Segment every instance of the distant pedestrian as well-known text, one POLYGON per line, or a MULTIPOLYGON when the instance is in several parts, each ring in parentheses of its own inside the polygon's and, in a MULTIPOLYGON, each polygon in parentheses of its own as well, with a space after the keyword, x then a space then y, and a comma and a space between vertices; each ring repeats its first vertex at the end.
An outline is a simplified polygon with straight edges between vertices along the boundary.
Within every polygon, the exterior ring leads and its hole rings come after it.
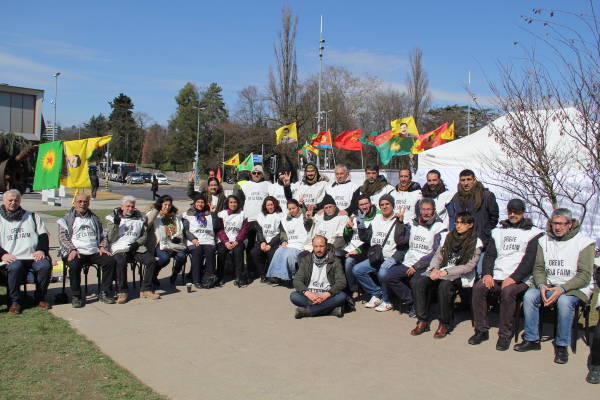
POLYGON ((152 200, 154 200, 159 197, 157 194, 159 183, 158 185, 158 181, 156 175, 153 174, 152 179, 151 186, 151 190, 153 194, 153 196, 152 200))
POLYGON ((96 193, 100 184, 99 182, 99 178, 96 172, 94 172, 90 174, 91 189, 92 198, 95 199, 96 199, 96 193))

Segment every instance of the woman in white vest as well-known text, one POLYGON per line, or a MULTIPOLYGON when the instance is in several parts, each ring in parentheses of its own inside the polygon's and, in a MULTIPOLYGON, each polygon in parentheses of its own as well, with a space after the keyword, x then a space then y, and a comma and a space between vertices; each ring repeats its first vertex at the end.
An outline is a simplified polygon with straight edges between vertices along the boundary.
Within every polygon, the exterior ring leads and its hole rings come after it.
POLYGON ((287 208, 288 214, 281 219, 282 230, 281 235, 281 242, 272 259, 267 274, 268 278, 284 280, 284 285, 290 287, 292 279, 297 269, 297 260, 300 253, 311 249, 309 232, 311 223, 306 221, 298 200, 292 199, 287 202, 287 208))
POLYGON ((186 249, 182 219, 173 203, 172 197, 168 195, 164 195, 157 199, 152 210, 146 215, 148 220, 148 230, 153 229, 156 246, 154 255, 158 258, 156 275, 158 275, 159 271, 169 263, 172 257, 175 261, 170 278, 171 285, 175 285, 178 273, 182 270, 187 260, 186 249))
POLYGON ((217 233, 218 240, 217 249, 218 260, 217 273, 219 281, 219 286, 225 284, 225 268, 226 258, 231 259, 234 267, 235 279, 234 284, 240 288, 248 285, 248 275, 246 266, 244 262, 244 242, 248 236, 249 224, 244 213, 239 207, 240 201, 234 194, 227 197, 227 208, 218 213, 220 228, 217 233))
POLYGON ((296 198, 299 185, 298 182, 292 182, 292 172, 290 168, 284 165, 276 174, 277 177, 276 182, 269 186, 268 195, 274 197, 278 200, 281 207, 284 213, 287 212, 287 202, 291 199, 296 198))
POLYGON ((452 231, 442 233, 440 245, 436 250, 427 271, 416 282, 413 290, 416 315, 418 319, 417 325, 410 333, 414 336, 419 335, 429 330, 429 313, 430 293, 433 288, 437 286, 438 300, 440 307, 440 316, 439 325, 434 335, 436 339, 444 338, 452 328, 454 301, 457 292, 462 288, 472 287, 476 276, 475 268, 482 252, 483 244, 474 228, 475 219, 468 211, 456 214, 455 227, 452 231))
POLYGON ((267 283, 268 280, 266 276, 267 270, 273 256, 279 245, 280 241, 281 225, 282 211, 277 199, 271 196, 267 196, 263 202, 261 213, 257 217, 255 229, 257 233, 255 245, 251 252, 254 264, 256 266, 262 283, 267 283))
POLYGON ((194 199, 192 206, 186 213, 182 214, 183 223, 186 234, 186 243, 188 250, 191 255, 191 262, 192 282, 196 288, 211 288, 216 284, 215 267, 216 233, 219 228, 219 221, 216 212, 210 212, 209 205, 204 195, 197 194, 194 199))
POLYGON ((555 345, 555 363, 564 364, 568 362, 568 352, 567 348, 571 342, 571 330, 575 306, 580 302, 588 302, 593 292, 593 284, 592 277, 594 254, 594 241, 580 232, 580 225, 578 221, 573 219, 571 211, 563 208, 554 210, 545 235, 540 238, 533 270, 533 277, 536 288, 530 288, 524 295, 523 306, 525 317, 524 338, 523 342, 515 345, 514 349, 521 352, 540 349, 538 324, 539 320, 539 306, 549 307, 555 304, 558 310, 557 333, 554 341, 555 345))

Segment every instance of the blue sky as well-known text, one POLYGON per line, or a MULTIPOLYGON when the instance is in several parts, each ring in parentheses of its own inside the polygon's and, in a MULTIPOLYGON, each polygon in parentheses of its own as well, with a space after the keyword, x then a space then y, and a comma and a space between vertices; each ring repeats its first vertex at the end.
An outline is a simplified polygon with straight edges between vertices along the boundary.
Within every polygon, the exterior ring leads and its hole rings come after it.
MULTIPOLYGON (((131 97, 137 111, 143 111, 163 125, 175 111, 174 96, 188 80, 201 87, 216 81, 221 87, 229 110, 235 107, 238 91, 251 84, 262 87, 266 84, 269 66, 274 64, 273 47, 280 24, 281 7, 288 4, 299 18, 297 49, 300 78, 318 72, 319 15, 323 15, 326 44, 325 64, 344 66, 356 74, 371 74, 391 85, 402 86, 407 72, 407 58, 412 48, 419 45, 424 51, 424 64, 430 79, 430 86, 435 104, 466 103, 467 70, 472 70, 472 89, 484 102, 489 93, 486 79, 496 79, 496 62, 511 63, 522 56, 522 51, 512 42, 532 43, 533 39, 523 30, 524 24, 518 17, 536 7, 562 8, 564 1, 415 1, 235 1, 210 2, 190 1, 55 1, 3 2, 0 47, 0 83, 45 89, 44 113, 48 122, 53 120, 51 101, 54 97, 54 72, 59 71, 58 120, 61 125, 75 125, 87 121, 91 115, 111 113, 108 102, 121 92, 131 97)), ((574 0, 568 7, 576 10, 587 6, 584 0, 574 0)))

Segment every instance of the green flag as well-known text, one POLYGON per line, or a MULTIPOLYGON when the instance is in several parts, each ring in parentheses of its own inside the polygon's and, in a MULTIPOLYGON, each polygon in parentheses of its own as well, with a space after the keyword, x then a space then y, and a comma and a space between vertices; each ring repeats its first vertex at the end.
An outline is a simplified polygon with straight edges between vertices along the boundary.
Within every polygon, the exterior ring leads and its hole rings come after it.
POLYGON ((253 153, 250 153, 246 158, 236 169, 238 171, 245 171, 243 170, 251 171, 254 167, 253 153))
POLYGON ((385 165, 389 164, 393 156, 399 156, 411 154, 411 150, 413 146, 414 142, 413 138, 398 137, 394 137, 380 144, 376 145, 378 151, 380 155, 381 162, 385 165))
POLYGON ((39 146, 33 185, 33 190, 50 189, 59 188, 59 180, 62 167, 63 155, 62 141, 55 141, 48 143, 44 143, 39 146))
POLYGON ((366 132, 362 137, 361 136, 358 140, 362 143, 366 145, 369 145, 374 146, 373 139, 380 133, 377 131, 373 131, 367 134, 366 132))

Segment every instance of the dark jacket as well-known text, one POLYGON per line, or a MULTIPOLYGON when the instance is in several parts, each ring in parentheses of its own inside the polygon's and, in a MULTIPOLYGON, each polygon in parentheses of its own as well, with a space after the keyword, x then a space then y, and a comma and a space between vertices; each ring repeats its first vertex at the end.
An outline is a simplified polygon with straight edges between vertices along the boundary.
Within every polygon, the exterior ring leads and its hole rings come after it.
MULTIPOLYGON (((536 257, 538 244, 538 240, 543 234, 542 232, 534 237, 528 242, 525 253, 520 263, 513 273, 509 276, 516 282, 521 282, 528 278, 532 272, 536 257)), ((493 276, 494 265, 497 257, 497 250, 495 240, 491 237, 485 249, 485 254, 482 269, 482 276, 489 275, 493 276)), ((525 218, 517 225, 513 226, 509 220, 501 221, 501 229, 515 228, 519 229, 530 230, 533 226, 531 219, 525 218)))
MULTIPOLYGON (((347 284, 343 267, 338 257, 336 257, 332 247, 328 247, 326 271, 327 273, 327 278, 331 286, 329 292, 332 295, 336 295, 345 289, 347 284)), ((303 254, 298 258, 298 270, 293 279, 293 283, 295 290, 302 293, 308 290, 308 286, 312 275, 313 265, 313 252, 309 253, 303 254)))
POLYGON ((151 191, 158 191, 159 185, 157 178, 154 176, 152 177, 151 186, 151 191))
POLYGON ((478 234, 478 237, 483 241, 484 249, 491 238, 491 230, 495 228, 499 219, 499 208, 494 193, 485 188, 484 187, 483 200, 481 206, 478 210, 475 210, 471 204, 464 208, 456 194, 453 198, 448 209, 449 215, 449 231, 453 230, 455 226, 455 215, 461 212, 467 211, 472 214, 475 220, 475 228, 478 234))
MULTIPOLYGON (((395 242, 397 250, 407 249, 408 240, 404 240, 405 231, 404 224, 399 221, 395 216, 395 219, 393 231, 388 238, 388 242, 393 240, 395 242)), ((358 226, 358 231, 360 240, 369 245, 371 240, 372 234, 372 225, 365 229, 364 224, 358 226)))
POLYGON ((89 175, 90 179, 91 187, 95 188, 99 187, 99 179, 98 175, 94 173, 89 175))

